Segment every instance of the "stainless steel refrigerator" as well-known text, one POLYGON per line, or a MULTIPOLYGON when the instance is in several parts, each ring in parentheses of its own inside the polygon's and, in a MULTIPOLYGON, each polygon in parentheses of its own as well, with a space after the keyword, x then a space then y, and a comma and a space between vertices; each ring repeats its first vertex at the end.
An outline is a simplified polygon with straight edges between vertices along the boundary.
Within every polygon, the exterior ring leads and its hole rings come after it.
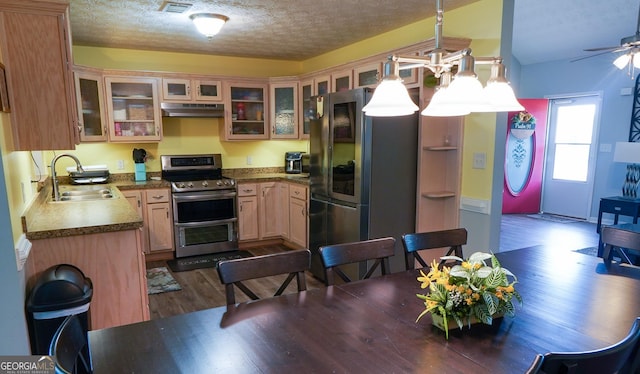
MULTIPOLYGON (((318 249, 322 246, 392 236, 396 238, 395 254, 390 260, 391 272, 404 271, 404 253, 401 241, 402 234, 415 232, 418 125, 418 114, 399 117, 368 117, 361 110, 373 94, 371 89, 361 88, 353 90, 321 95, 312 98, 311 112, 307 114, 310 118, 310 174, 309 247, 312 254, 311 271, 318 278, 324 280, 325 276, 318 249)), ((350 267, 347 271, 352 276, 362 276, 366 270, 366 264, 358 264, 350 267)))

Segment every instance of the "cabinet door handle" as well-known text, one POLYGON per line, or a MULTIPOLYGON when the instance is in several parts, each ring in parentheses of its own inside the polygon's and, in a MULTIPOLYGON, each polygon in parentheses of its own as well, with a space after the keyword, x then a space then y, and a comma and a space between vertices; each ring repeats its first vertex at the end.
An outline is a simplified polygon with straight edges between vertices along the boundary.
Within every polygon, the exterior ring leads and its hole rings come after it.
POLYGON ((158 200, 158 199, 162 199, 163 197, 163 195, 153 195, 152 198, 158 200))
POLYGON ((138 208, 142 207, 141 206, 141 201, 139 198, 137 201, 138 208))

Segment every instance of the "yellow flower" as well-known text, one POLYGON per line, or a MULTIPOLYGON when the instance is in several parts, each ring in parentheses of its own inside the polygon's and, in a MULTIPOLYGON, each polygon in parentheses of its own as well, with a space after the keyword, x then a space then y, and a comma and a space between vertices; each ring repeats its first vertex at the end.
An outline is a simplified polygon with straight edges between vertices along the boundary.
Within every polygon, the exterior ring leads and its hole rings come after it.
POLYGON ((467 270, 471 269, 471 264, 469 262, 463 261, 461 265, 465 270, 467 270))
POLYGON ((424 273, 421 269, 420 272, 421 276, 416 278, 420 283, 421 281, 421 288, 424 289, 428 287, 430 282, 430 279, 424 273))

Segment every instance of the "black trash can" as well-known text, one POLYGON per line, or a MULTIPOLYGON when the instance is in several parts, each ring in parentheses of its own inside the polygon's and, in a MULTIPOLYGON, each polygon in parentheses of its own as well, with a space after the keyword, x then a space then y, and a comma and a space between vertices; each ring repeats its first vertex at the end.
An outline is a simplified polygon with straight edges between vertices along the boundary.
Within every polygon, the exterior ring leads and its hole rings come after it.
POLYGON ((27 300, 26 307, 32 354, 37 355, 48 355, 49 347, 54 334, 67 316, 72 315, 78 315, 84 330, 88 331, 89 321, 88 312, 93 290, 91 280, 84 275, 81 270, 70 264, 61 264, 50 267, 39 276, 27 300))

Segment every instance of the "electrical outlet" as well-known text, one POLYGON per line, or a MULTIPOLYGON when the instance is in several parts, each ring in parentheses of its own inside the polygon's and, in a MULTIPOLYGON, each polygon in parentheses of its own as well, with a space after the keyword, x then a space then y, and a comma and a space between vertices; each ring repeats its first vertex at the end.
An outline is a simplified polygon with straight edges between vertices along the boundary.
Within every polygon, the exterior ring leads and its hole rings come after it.
POLYGON ((246 160, 246 164, 248 165, 252 165, 252 156, 247 156, 246 160))
POLYGON ((124 160, 117 160, 117 169, 119 170, 123 170, 124 168, 124 160))

